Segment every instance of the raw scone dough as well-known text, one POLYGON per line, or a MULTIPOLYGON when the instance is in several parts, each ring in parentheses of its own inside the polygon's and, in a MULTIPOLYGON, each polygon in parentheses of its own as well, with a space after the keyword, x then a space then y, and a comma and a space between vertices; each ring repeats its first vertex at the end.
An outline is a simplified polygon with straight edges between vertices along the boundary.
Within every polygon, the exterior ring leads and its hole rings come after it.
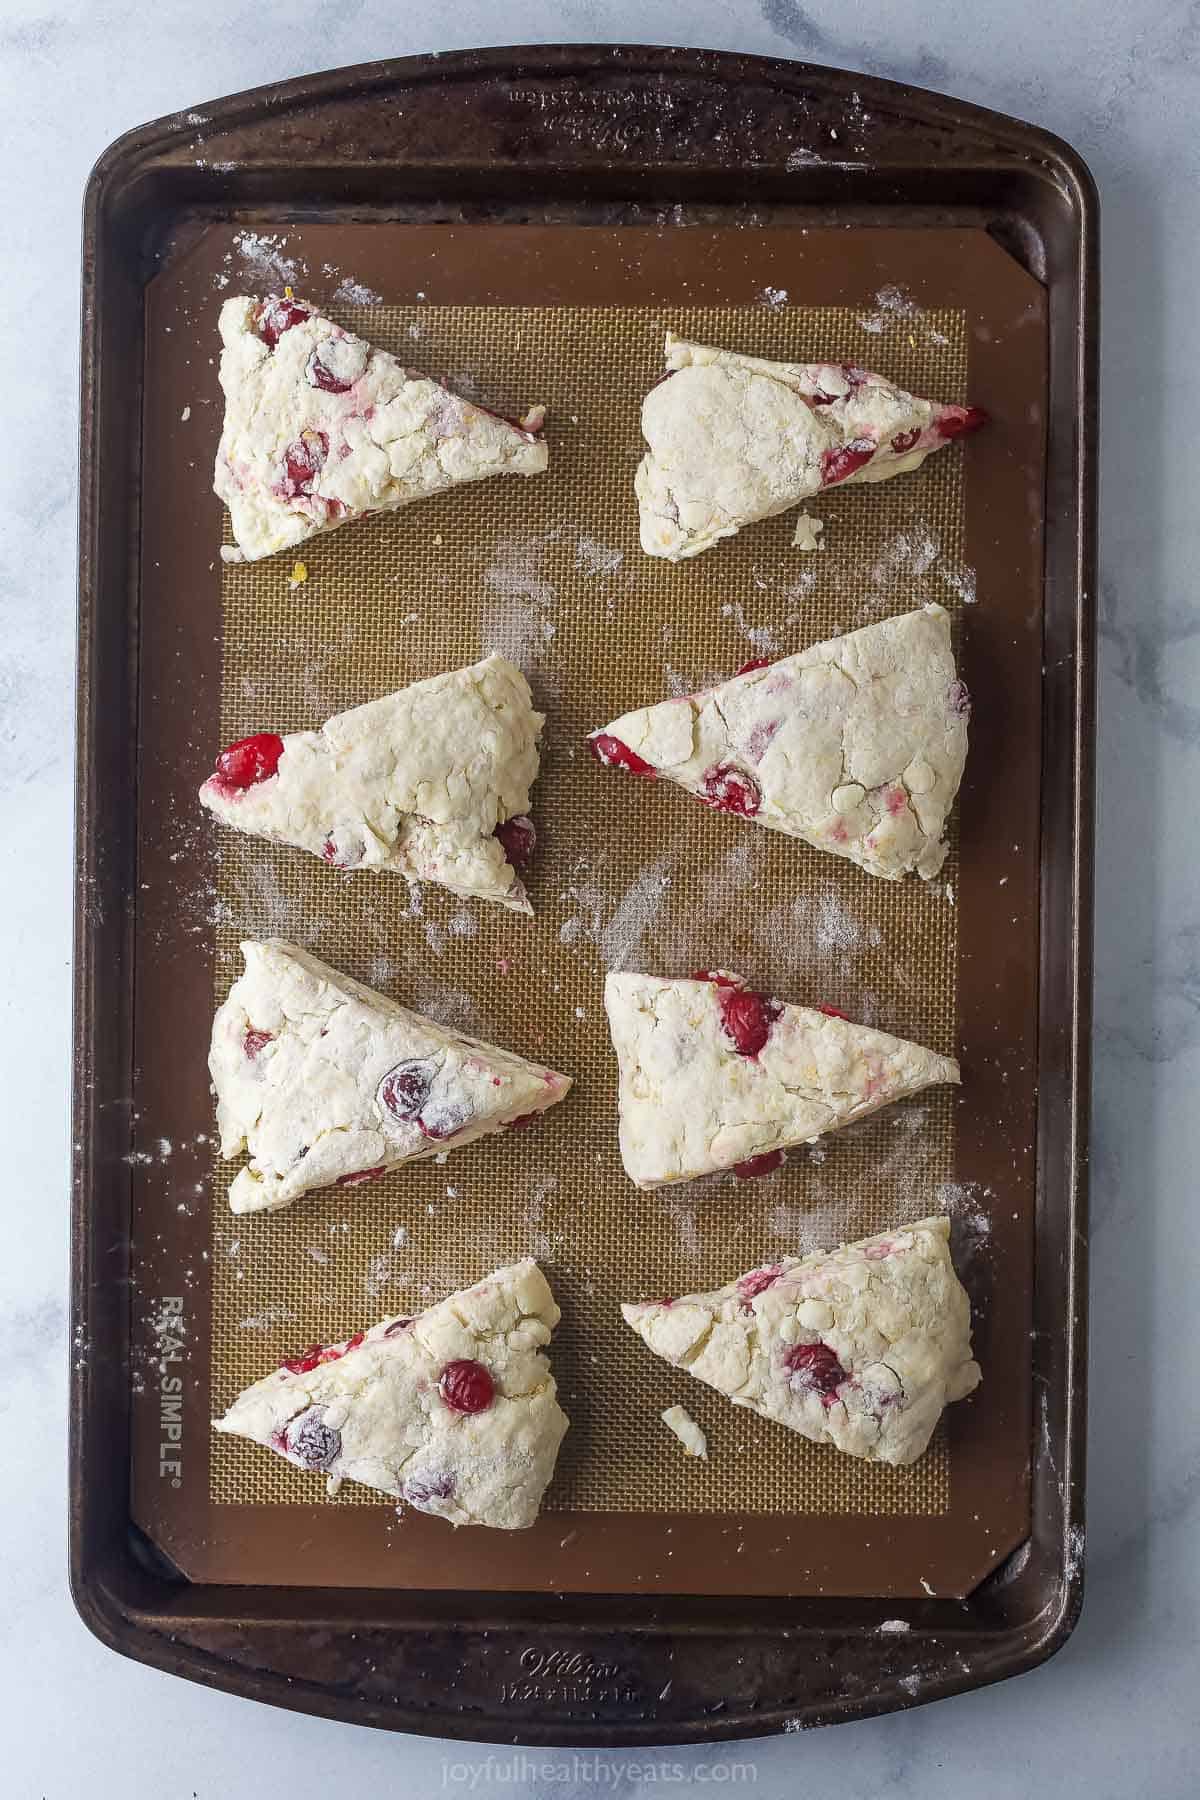
POLYGON ((981 410, 916 398, 881 376, 852 365, 781 363, 687 342, 668 331, 664 350, 668 375, 647 394, 642 407, 642 431, 649 448, 635 476, 642 547, 650 555, 676 561, 696 555, 750 523, 778 514, 830 487, 885 479, 918 468, 929 454, 985 421, 981 410))
POLYGON ((320 729, 244 740, 242 744, 270 743, 271 757, 238 759, 239 745, 222 754, 217 770, 200 789, 200 800, 222 820, 243 832, 306 849, 339 869, 392 869, 412 881, 434 881, 462 896, 493 900, 523 914, 533 911, 496 828, 508 828, 531 849, 534 833, 528 815, 531 785, 537 777, 543 716, 533 710, 529 685, 516 666, 494 654, 476 665, 436 676, 332 717, 320 729))
POLYGON ((314 1346, 241 1393, 215 1428, 273 1449, 301 1469, 327 1472, 330 1494, 349 1478, 458 1525, 475 1524, 514 1530, 533 1525, 569 1421, 557 1402, 555 1381, 543 1350, 561 1313, 538 1265, 529 1259, 502 1269, 411 1318, 388 1318, 338 1346, 314 1346))
POLYGON ((502 474, 538 475, 548 466, 547 445, 537 436, 545 409, 532 408, 520 425, 479 407, 343 329, 292 296, 230 297, 221 308, 219 327, 223 345, 219 376, 226 399, 225 422, 216 460, 214 490, 228 507, 239 554, 229 560, 258 560, 372 512, 394 510, 458 484, 502 474))
POLYGON ((763 1167, 743 1168, 765 1157, 776 1167, 787 1147, 808 1142, 935 1083, 959 1083, 959 1064, 920 1046, 816 1008, 783 1003, 748 989, 740 976, 714 970, 703 978, 671 979, 617 971, 606 976, 605 1003, 619 1068, 619 1129, 622 1160, 631 1180, 645 1190, 730 1168, 749 1175, 767 1172, 763 1167))
POLYGON ((569 1078, 485 1043, 459 1035, 336 971, 292 944, 272 939, 241 944, 246 967, 214 1018, 209 1065, 216 1096, 221 1155, 228 1160, 248 1149, 252 1160, 231 1183, 228 1200, 234 1213, 279 1209, 314 1188, 366 1180, 404 1162, 454 1149, 549 1108, 563 1098, 571 1084, 569 1078))
POLYGON ((686 1456, 707 1461, 707 1439, 702 1429, 682 1405, 674 1405, 662 1411, 660 1415, 663 1422, 678 1440, 686 1456))
POLYGON ((867 1460, 904 1465, 921 1457, 945 1405, 969 1395, 982 1378, 971 1353, 970 1305, 949 1258, 949 1219, 935 1217, 825 1253, 786 1259, 750 1271, 714 1292, 621 1306, 626 1321, 658 1356, 741 1404, 813 1440, 867 1460))
POLYGON ((913 870, 928 879, 940 870, 948 849, 944 834, 966 758, 970 700, 955 668, 948 613, 932 603, 921 609, 873 624, 772 663, 755 665, 715 688, 627 713, 591 736, 592 751, 603 764, 673 781, 712 807, 791 835, 856 863, 870 874, 896 880, 913 870))

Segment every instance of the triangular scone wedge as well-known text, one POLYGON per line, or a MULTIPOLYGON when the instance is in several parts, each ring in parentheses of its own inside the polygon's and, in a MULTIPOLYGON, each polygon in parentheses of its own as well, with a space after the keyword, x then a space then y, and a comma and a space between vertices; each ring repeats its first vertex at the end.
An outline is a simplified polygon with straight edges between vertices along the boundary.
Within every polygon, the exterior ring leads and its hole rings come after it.
POLYGON ((536 835, 528 814, 531 787, 538 773, 542 715, 535 711, 524 674, 504 658, 494 654, 476 665, 436 676, 332 717, 320 729, 284 734, 264 732, 237 742, 219 755, 215 772, 200 789, 200 801, 226 823, 248 834, 303 848, 339 869, 381 869, 398 872, 411 882, 434 881, 460 896, 492 900, 524 914, 533 912, 518 873, 531 857, 536 835))
POLYGON ((871 1461, 905 1465, 922 1456, 945 1405, 968 1396, 982 1378, 971 1353, 970 1305, 949 1258, 949 1219, 934 1217, 822 1254, 786 1259, 750 1271, 714 1292, 622 1306, 623 1317, 656 1355, 752 1410, 812 1440, 871 1461))
POLYGON ((913 870, 928 879, 939 871, 946 856, 945 825, 959 787, 967 750, 970 699, 956 672, 947 611, 935 604, 867 626, 772 663, 757 663, 715 688, 627 713, 591 736, 590 747, 600 763, 675 782, 711 807, 797 837, 816 847, 850 859, 872 875, 897 880, 913 870))
POLYGON ((568 1424, 544 1350, 561 1313, 537 1264, 529 1259, 502 1269, 411 1318, 388 1318, 338 1345, 311 1347, 241 1393, 214 1428, 271 1448, 301 1469, 326 1472, 330 1494, 350 1479, 457 1524, 519 1529, 533 1525, 568 1424))
POLYGON ((624 1169, 639 1187, 648 1189, 722 1170, 757 1176, 779 1166, 788 1147, 809 1142, 933 1084, 960 1082, 955 1060, 823 1009, 784 1003, 748 988, 741 977, 718 969, 684 980, 621 972, 606 976, 605 1003, 619 1068, 619 1134, 624 1169))
POLYGON ((223 553, 227 560, 258 560, 371 513, 395 510, 454 486, 503 474, 535 475, 547 469, 548 449, 538 435, 545 409, 535 406, 520 424, 479 407, 330 321, 307 303, 289 296, 231 297, 222 305, 220 382, 226 398, 224 426, 216 459, 214 490, 228 508, 238 551, 223 553))
POLYGON ((935 402, 911 395, 880 375, 852 365, 777 362, 687 342, 668 332, 664 351, 668 374, 645 396, 641 429, 649 448, 635 476, 642 547, 650 555, 676 561, 699 554, 749 524, 783 512, 825 490, 853 482, 878 481, 916 469, 932 452, 986 422, 982 409, 935 402))
POLYGON ((214 1018, 209 1066, 216 1097, 221 1155, 228 1160, 248 1150, 251 1160, 230 1185, 229 1204, 235 1214, 283 1208, 311 1189, 366 1181, 404 1162, 452 1150, 546 1110, 565 1096, 571 1079, 483 1042, 462 1036, 337 972, 291 943, 272 939, 241 944, 246 966, 214 1018))

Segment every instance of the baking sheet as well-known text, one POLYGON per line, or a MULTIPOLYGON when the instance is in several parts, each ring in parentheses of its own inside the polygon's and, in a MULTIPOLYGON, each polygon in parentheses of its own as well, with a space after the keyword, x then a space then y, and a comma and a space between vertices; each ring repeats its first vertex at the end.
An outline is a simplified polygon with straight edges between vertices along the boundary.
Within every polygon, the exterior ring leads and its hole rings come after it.
MULTIPOLYGON (((194 1145, 195 1189, 140 1238, 152 1344, 164 1237, 193 1260, 182 1296, 194 1414, 188 1476, 176 1490, 135 1457, 153 1528, 200 1577, 300 1579, 286 1546, 305 1542, 304 1580, 457 1583, 526 1585, 754 1592, 947 1590, 1004 1553, 1024 1530, 1027 1471, 1020 1390, 989 1379, 988 1348, 1027 1361, 1032 1170, 1012 1121, 1032 1123, 1031 1048, 1036 979, 1029 934, 1036 869, 1037 524, 1026 503, 1040 480, 1044 318, 1038 289, 981 233, 947 233, 931 263, 927 234, 888 234, 887 282, 872 234, 760 233, 663 234, 495 231, 489 255, 477 234, 309 229, 271 238, 218 231, 150 292, 148 419, 168 485, 183 456, 206 478, 219 420, 211 360, 220 297, 292 280, 348 324, 504 411, 541 399, 550 405, 551 474, 532 481, 494 481, 302 548, 308 580, 292 589, 290 556, 243 569, 173 563, 171 612, 219 619, 178 769, 150 763, 148 867, 144 909, 174 908, 168 931, 208 953, 210 993, 228 988, 239 936, 278 932, 417 1007, 570 1071, 577 1090, 535 1131, 402 1171, 366 1189, 310 1195, 287 1213, 234 1221, 222 1207, 227 1170, 206 1168, 194 1109, 145 1057, 137 1174, 147 1204, 173 1186, 183 1142, 194 1145), (919 603, 938 598, 955 613, 977 714, 962 813, 966 853, 931 887, 877 883, 850 866, 594 766, 581 743, 588 728, 631 706, 919 603), (553 1356, 572 1425, 542 1522, 519 1542, 461 1533, 446 1557, 441 1522, 396 1518, 377 1497, 348 1487, 334 1507, 307 1478, 251 1447, 201 1438, 200 1395, 216 1407, 302 1342, 336 1339, 383 1313, 410 1309, 524 1252, 543 1260, 565 1313, 553 1356), (197 817, 184 776, 202 777, 218 744, 255 728, 291 729, 495 647, 525 665, 550 724, 534 809, 543 835, 531 887, 536 923, 384 877, 341 877, 299 854, 240 839, 197 817), (618 1298, 712 1285, 768 1256, 829 1244, 946 1206, 957 1216, 960 1264, 976 1299, 985 1384, 912 1471, 872 1469, 815 1448, 722 1403, 648 1355, 615 1313, 618 1298), (717 961, 790 999, 823 1000, 943 1051, 966 1051, 963 1095, 932 1092, 794 1156, 778 1175, 740 1187, 728 1178, 643 1196, 623 1176, 615 1146, 615 1072, 599 999, 606 966, 681 972, 717 961), (1001 424, 902 480, 821 500, 826 549, 796 553, 787 515, 676 569, 641 556, 631 489, 640 396, 659 371, 663 327, 767 355, 858 360, 947 400, 990 403, 1001 424), (710 1431, 710 1465, 685 1463, 657 1413, 680 1399, 710 1431), (515 305, 513 296, 600 282, 589 304, 515 305)), ((208 1018, 195 1005, 183 1060, 202 1064, 208 1018)), ((220 508, 211 500, 183 540, 214 543, 220 508)), ((161 1027, 152 976, 140 1013, 150 1040, 161 1027)), ((148 547, 167 520, 150 508, 148 547)), ((151 697, 148 742, 164 722, 151 697)))

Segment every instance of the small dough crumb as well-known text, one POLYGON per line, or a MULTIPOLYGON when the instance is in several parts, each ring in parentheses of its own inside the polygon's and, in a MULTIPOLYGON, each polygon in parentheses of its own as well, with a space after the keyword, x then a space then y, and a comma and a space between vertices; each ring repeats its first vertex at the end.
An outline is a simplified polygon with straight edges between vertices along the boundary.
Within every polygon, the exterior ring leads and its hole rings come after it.
POLYGON ((294 590, 308 580, 308 571, 305 563, 299 560, 294 563, 289 581, 289 587, 294 590))
POLYGON ((675 1405, 661 1412, 662 1421, 680 1442, 687 1456, 707 1460, 707 1442, 705 1433, 682 1405, 675 1405))
POLYGON ((823 521, 802 511, 797 521, 792 541, 792 548, 808 552, 824 549, 824 545, 818 540, 824 529, 823 521))

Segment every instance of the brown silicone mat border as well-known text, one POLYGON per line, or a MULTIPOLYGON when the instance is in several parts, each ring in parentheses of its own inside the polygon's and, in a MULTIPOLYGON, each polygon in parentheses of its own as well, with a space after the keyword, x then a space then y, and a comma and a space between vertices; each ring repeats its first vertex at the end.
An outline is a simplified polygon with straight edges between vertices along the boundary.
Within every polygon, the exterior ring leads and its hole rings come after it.
POLYGON ((245 125, 262 106, 231 101, 205 115, 232 151, 245 219, 270 198, 285 198, 300 135, 314 158, 305 176, 308 203, 342 147, 336 197, 350 207, 395 200, 343 133, 321 138, 315 109, 351 106, 365 131, 384 96, 406 87, 405 129, 429 152, 423 167, 398 144, 413 199, 452 179, 460 203, 489 192, 494 214, 540 170, 547 200, 560 191, 564 160, 588 170, 586 215, 627 216, 634 191, 718 206, 752 187, 762 206, 813 203, 826 223, 858 222, 935 223, 983 223, 1020 253, 1050 287, 1052 352, 1043 825, 1042 1037, 1040 1054, 1038 1360, 1061 1483, 1035 1482, 1032 1545, 962 1610, 928 1604, 902 1654, 869 1638, 870 1610, 812 1602, 798 1615, 743 1601, 732 1613, 715 1603, 571 1602, 572 1631, 546 1626, 546 1607, 509 1597, 485 1654, 473 1619, 448 1635, 445 1653, 471 1671, 466 1713, 447 1716, 441 1683, 420 1682, 396 1626, 440 1614, 433 1597, 310 1596, 237 1591, 177 1589, 151 1553, 131 1554, 121 1474, 128 1445, 122 1286, 127 1137, 130 848, 127 801, 133 728, 134 567, 129 388, 138 368, 138 298, 156 233, 203 197, 220 203, 230 180, 201 181, 182 150, 183 121, 149 129, 112 151, 90 189, 85 300, 81 680, 81 827, 76 1314, 81 1343, 74 1412, 73 1566, 76 1594, 92 1628, 134 1655, 292 1705, 411 1727, 547 1741, 630 1741, 755 1731, 905 1703, 898 1674, 920 1674, 924 1698, 1025 1666, 1061 1643, 1078 1608, 1079 1576, 1068 1533, 1080 1523, 1081 1186, 1090 833, 1092 463, 1089 454, 1094 385, 1094 201, 1086 173, 1062 145, 1009 121, 856 77, 741 59, 630 51, 602 57, 613 109, 629 112, 664 78, 699 109, 701 126, 680 134, 674 167, 619 167, 585 131, 567 159, 552 130, 587 80, 595 97, 596 51, 484 52, 292 84, 274 127, 245 125), (799 181, 789 148, 848 116, 853 92, 885 122, 861 167, 822 166, 799 181), (752 181, 707 148, 735 80, 762 96, 758 148, 739 140, 734 156, 763 166, 752 181), (447 176, 441 89, 476 82, 475 131, 457 138, 457 167, 447 176), (365 1655, 374 1628, 390 1643, 387 1678, 347 1683, 350 1619, 365 1655), (675 1662, 670 1704, 654 1701, 666 1630, 675 1662), (572 1680, 513 1682, 517 1670, 566 1671, 557 1652, 576 1657, 572 1680), (761 1651, 737 1664, 733 1642, 753 1620, 761 1651), (822 1674, 799 1651, 814 1628, 822 1630, 822 1674), (639 1619, 654 1641, 605 1634, 639 1619), (921 168, 913 167, 911 121, 921 121, 921 168), (333 1626, 321 1652, 311 1638, 318 1618, 333 1626), (107 530, 99 533, 101 475, 107 530))

